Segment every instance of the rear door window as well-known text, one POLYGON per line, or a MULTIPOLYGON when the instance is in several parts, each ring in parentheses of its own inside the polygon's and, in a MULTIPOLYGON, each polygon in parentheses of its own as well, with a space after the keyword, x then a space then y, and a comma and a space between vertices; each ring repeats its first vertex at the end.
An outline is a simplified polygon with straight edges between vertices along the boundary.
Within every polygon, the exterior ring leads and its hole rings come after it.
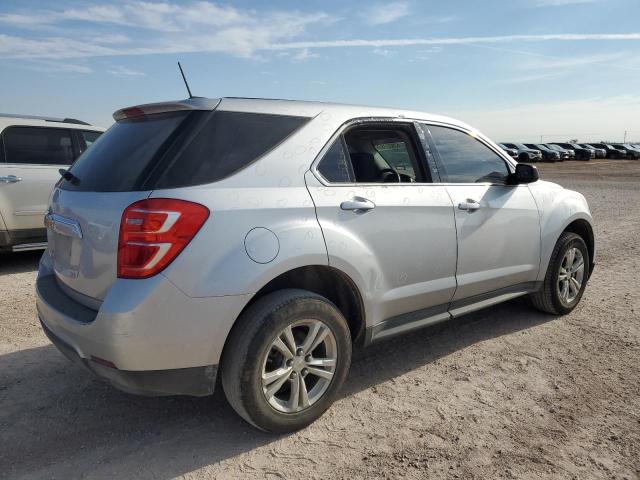
POLYGON ((74 159, 74 152, 70 130, 65 129, 41 127, 13 126, 5 129, 2 134, 4 145, 5 160, 7 163, 20 164, 47 165, 70 165, 74 159))
POLYGON ((412 126, 363 125, 352 128, 345 133, 344 137, 355 178, 356 183, 403 183, 424 182, 430 180, 420 167, 422 159, 417 152, 412 126))

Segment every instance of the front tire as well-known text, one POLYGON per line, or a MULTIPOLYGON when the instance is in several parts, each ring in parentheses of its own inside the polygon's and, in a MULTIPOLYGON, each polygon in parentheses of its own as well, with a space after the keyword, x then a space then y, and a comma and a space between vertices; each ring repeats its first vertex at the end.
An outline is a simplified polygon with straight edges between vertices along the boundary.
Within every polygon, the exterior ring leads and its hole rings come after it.
POLYGON ((578 304, 584 292, 589 276, 590 259, 588 249, 582 237, 572 232, 564 232, 558 240, 553 250, 542 288, 537 292, 529 296, 534 307, 544 312, 556 315, 562 315, 570 313, 578 304))
POLYGON ((352 351, 350 332, 345 318, 335 305, 324 297, 305 290, 287 289, 268 294, 258 300, 241 315, 231 332, 223 353, 221 364, 221 378, 224 391, 230 404, 243 419, 259 429, 275 433, 291 432, 305 427, 321 416, 334 402, 349 371, 352 351))

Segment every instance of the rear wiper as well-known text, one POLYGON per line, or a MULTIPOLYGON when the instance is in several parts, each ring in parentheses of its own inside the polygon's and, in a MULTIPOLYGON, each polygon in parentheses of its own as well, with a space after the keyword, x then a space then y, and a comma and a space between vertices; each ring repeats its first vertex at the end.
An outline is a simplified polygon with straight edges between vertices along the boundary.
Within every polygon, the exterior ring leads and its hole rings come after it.
POLYGON ((72 184, 73 185, 77 185, 80 183, 80 179, 68 170, 62 168, 58 170, 58 171, 62 178, 66 180, 72 184))

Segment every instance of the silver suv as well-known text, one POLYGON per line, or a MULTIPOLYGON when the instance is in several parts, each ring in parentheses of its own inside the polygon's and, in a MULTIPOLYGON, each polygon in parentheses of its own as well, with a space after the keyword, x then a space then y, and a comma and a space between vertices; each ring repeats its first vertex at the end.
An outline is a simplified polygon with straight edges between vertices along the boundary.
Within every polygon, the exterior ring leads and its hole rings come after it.
POLYGON ((123 391, 155 395, 209 395, 218 378, 231 405, 248 423, 271 432, 298 430, 319 417, 335 401, 349 369, 353 345, 365 345, 527 294, 538 309, 554 314, 568 314, 579 302, 594 264, 594 241, 591 216, 583 195, 538 179, 536 167, 515 163, 494 143, 470 127, 453 119, 418 112, 307 102, 234 98, 198 99, 138 106, 115 112, 116 123, 74 164, 52 193, 47 219, 49 246, 42 259, 37 284, 37 309, 44 331, 63 353, 123 391))

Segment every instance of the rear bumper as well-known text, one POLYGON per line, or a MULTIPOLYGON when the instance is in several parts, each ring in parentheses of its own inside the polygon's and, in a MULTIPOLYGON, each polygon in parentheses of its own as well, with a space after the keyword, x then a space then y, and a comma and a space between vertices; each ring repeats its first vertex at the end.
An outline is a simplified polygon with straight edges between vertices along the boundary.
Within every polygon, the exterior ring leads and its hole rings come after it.
POLYGON ((145 371, 126 371, 108 367, 94 361, 80 357, 74 348, 55 335, 41 320, 42 329, 53 344, 70 360, 101 379, 106 381, 118 389, 133 394, 149 396, 185 395, 194 396, 205 396, 213 393, 217 374, 217 365, 178 369, 145 371))
POLYGON ((161 274, 146 280, 116 280, 98 310, 94 310, 72 298, 61 289, 47 262, 50 255, 45 253, 41 262, 40 273, 36 283, 36 302, 37 312, 45 332, 63 353, 122 390, 151 395, 204 395, 212 393, 216 369, 228 334, 235 320, 252 295, 197 298, 188 297, 161 274))

